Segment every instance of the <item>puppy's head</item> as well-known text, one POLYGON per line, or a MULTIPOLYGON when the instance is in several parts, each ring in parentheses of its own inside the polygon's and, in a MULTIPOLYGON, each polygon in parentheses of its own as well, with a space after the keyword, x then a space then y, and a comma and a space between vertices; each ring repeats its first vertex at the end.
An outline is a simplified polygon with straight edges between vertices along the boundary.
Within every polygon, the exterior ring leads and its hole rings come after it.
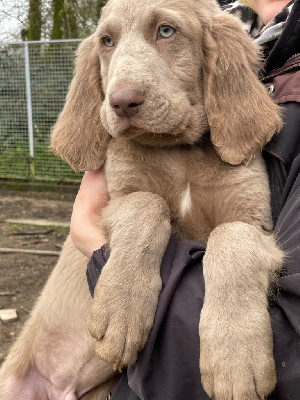
POLYGON ((99 25, 95 33, 79 46, 75 73, 65 106, 52 133, 51 147, 76 169, 95 169, 102 165, 110 137, 125 137, 148 145, 165 146, 182 143, 194 144, 205 132, 211 131, 211 139, 220 155, 225 161, 236 164, 249 160, 272 136, 280 126, 278 111, 256 76, 258 65, 258 52, 251 40, 243 31, 238 21, 222 12, 213 0, 137 0, 111 0, 103 10, 99 25))

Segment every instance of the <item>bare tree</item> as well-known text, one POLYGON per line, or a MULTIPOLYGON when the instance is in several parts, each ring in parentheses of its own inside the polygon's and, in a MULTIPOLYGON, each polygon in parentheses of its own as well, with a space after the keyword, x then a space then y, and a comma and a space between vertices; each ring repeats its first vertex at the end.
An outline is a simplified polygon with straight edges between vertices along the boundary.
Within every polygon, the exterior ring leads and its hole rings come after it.
POLYGON ((65 17, 65 13, 64 0, 53 0, 53 23, 51 33, 51 39, 62 39, 63 37, 63 28, 65 17))
POLYGON ((28 28, 26 34, 27 39, 30 40, 40 40, 41 38, 42 26, 42 17, 41 4, 41 0, 29 0, 28 24, 28 28))
POLYGON ((17 40, 21 38, 21 31, 26 25, 29 4, 28 0, 21 1, 17 0, 0 0, 0 41, 17 40))
POLYGON ((77 38, 83 38, 89 35, 95 28, 100 16, 101 9, 105 4, 107 0, 0 0, 0 41, 21 39, 25 40, 54 39, 77 38))
POLYGON ((87 37, 95 28, 100 16, 101 9, 106 2, 105 0, 53 0, 53 22, 51 34, 52 39, 74 38, 87 37))
POLYGON ((66 36, 69 38, 78 38, 78 20, 77 16, 79 8, 77 0, 65 0, 66 20, 66 36))

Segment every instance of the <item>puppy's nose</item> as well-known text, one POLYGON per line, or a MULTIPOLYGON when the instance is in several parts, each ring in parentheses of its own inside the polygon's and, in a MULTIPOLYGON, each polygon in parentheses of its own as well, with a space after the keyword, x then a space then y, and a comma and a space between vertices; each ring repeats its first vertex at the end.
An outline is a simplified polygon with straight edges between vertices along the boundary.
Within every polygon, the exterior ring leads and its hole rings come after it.
POLYGON ((144 96, 141 92, 134 90, 125 90, 123 91, 119 91, 113 92, 110 96, 110 104, 116 113, 120 117, 130 117, 136 115, 138 112, 140 107, 144 100, 144 96))

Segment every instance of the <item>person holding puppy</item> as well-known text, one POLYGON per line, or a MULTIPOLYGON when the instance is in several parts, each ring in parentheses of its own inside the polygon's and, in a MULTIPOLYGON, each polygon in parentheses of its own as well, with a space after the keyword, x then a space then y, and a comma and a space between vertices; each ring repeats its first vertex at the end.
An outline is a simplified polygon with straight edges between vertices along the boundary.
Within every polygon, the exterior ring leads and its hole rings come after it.
MULTIPOLYGON (((300 250, 299 246, 300 234, 299 222, 300 218, 300 0, 253 0, 249 7, 237 1, 228 5, 226 10, 240 17, 247 31, 262 48, 265 58, 261 76, 275 102, 282 105, 284 124, 282 131, 265 146, 263 154, 268 169, 271 191, 272 211, 276 234, 279 242, 287 254, 285 265, 278 279, 276 291, 270 302, 269 312, 271 317, 274 339, 274 355, 277 373, 277 385, 268 400, 298 400, 300 391, 300 250)), ((167 284, 175 253, 186 263, 182 268, 181 280, 169 288, 170 294, 167 304, 160 300, 158 306, 155 323, 146 346, 142 351, 136 364, 123 373, 112 395, 112 400, 139 400, 145 397, 155 400, 209 400, 208 395, 201 386, 198 363, 199 345, 198 330, 199 316, 204 297, 204 287, 201 263, 205 248, 204 243, 187 242, 183 244, 171 236, 161 267, 162 280, 167 284)), ((71 224, 71 236, 78 249, 90 258, 87 273, 90 289, 92 294, 106 259, 105 240, 98 226, 100 212, 109 199, 103 171, 85 172, 74 206, 71 224)))

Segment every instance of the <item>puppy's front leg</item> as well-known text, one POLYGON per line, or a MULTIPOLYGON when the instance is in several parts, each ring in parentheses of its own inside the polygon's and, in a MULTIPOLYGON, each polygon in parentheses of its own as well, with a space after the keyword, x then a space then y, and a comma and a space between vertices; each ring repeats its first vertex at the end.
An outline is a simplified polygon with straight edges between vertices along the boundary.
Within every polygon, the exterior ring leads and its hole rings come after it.
POLYGON ((264 399, 274 388, 276 381, 275 367, 273 357, 273 347, 271 326, 268 311, 268 294, 270 281, 281 266, 283 257, 282 253, 276 245, 274 238, 263 233, 259 228, 240 222, 222 224, 214 230, 209 237, 206 254, 204 258, 204 273, 206 293, 204 306, 200 318, 200 365, 202 385, 209 395, 217 400, 251 400, 264 399))
POLYGON ((110 257, 103 269, 95 290, 94 302, 89 318, 89 329, 92 336, 97 339, 95 348, 97 353, 101 358, 114 364, 116 369, 134 363, 140 350, 144 347, 153 323, 154 317, 161 288, 160 269, 161 260, 168 242, 171 230, 170 223, 169 209, 162 197, 146 192, 136 192, 120 198, 112 200, 104 211, 102 225, 107 235, 111 251, 110 257))

